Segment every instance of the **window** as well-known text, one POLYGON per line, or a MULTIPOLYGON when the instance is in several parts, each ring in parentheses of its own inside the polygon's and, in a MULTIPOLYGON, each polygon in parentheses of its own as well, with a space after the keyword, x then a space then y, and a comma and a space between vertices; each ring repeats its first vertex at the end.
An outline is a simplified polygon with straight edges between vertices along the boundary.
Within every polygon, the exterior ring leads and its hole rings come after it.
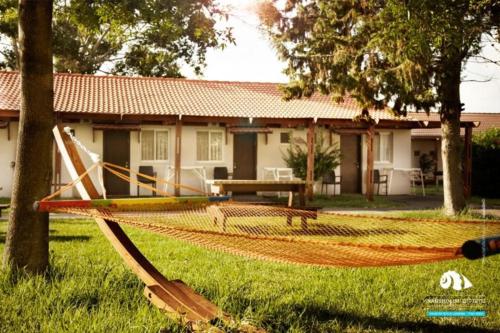
POLYGON ((220 131, 197 131, 197 161, 222 161, 222 151, 223 133, 220 131))
POLYGON ((289 132, 281 132, 280 135, 280 143, 283 144, 290 144, 291 140, 291 133, 289 132))
POLYGON ((144 161, 164 161, 168 160, 168 131, 162 130, 141 130, 141 159, 144 161))
POLYGON ((376 133, 374 141, 374 157, 377 162, 392 162, 393 156, 393 133, 376 133))

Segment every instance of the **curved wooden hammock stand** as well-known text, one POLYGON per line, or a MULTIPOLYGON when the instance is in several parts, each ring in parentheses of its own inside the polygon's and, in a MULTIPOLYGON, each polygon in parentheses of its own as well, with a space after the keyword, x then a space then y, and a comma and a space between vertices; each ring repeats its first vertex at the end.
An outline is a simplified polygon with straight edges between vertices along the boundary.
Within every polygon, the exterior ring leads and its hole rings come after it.
MULTIPOLYGON (((228 326, 235 327, 235 321, 214 304, 179 280, 167 280, 147 259, 134 244, 117 223, 107 219, 95 218, 97 224, 128 266, 146 285, 144 294, 152 303, 165 312, 171 317, 196 330, 210 328, 213 322, 219 320, 228 326)), ((86 200, 99 199, 99 194, 88 174, 82 177, 86 170, 73 140, 60 126, 56 126, 53 130, 56 142, 72 180, 76 182, 76 187, 82 199, 86 200), (77 180, 81 177, 81 182, 77 180)), ((482 238, 465 242, 460 252, 470 260, 500 253, 500 236, 495 236, 490 238, 482 238)), ((223 209, 218 209, 214 215, 214 223, 220 218, 224 229, 225 220, 230 215, 225 214, 223 209)), ((264 332, 263 329, 253 327, 249 325, 239 326, 239 331, 264 332)), ((299 215, 304 219, 317 217, 312 213, 306 212, 299 215)), ((307 224, 302 220, 302 227, 307 229, 307 224)))
MULTIPOLYGON (((144 294, 150 302, 165 312, 170 317, 192 327, 194 330, 210 326, 210 322, 218 319, 228 324, 233 322, 230 316, 226 314, 214 304, 196 292, 180 280, 167 280, 140 251, 117 223, 99 218, 95 218, 100 229, 132 271, 146 284, 144 294)), ((76 180, 86 170, 73 141, 61 126, 55 126, 53 130, 56 142, 72 180, 76 180)), ((88 174, 76 186, 82 200, 98 199, 99 194, 88 174)))

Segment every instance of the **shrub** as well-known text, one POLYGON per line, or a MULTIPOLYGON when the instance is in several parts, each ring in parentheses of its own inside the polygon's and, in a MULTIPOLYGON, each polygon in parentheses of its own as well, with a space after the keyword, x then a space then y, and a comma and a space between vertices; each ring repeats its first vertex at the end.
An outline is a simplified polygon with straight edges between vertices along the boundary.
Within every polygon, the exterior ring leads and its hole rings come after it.
POLYGON ((421 155, 419 159, 419 164, 420 168, 424 174, 434 171, 436 163, 434 159, 430 156, 429 155, 424 153, 424 154, 421 155))
MULTIPOLYGON (((324 174, 340 165, 341 155, 338 145, 334 145, 330 146, 325 144, 323 138, 317 140, 315 144, 314 169, 314 180, 319 180, 324 174)), ((293 169, 295 176, 305 180, 307 172, 307 145, 304 140, 295 138, 292 141, 291 145, 283 155, 283 159, 288 167, 293 169)))

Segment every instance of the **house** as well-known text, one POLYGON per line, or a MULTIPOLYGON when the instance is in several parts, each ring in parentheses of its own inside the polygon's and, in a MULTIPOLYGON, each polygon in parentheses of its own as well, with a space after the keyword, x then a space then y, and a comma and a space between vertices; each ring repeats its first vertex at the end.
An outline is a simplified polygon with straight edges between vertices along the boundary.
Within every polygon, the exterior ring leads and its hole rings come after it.
MULTIPOLYGON (((77 138, 90 150, 101 155, 103 160, 137 170, 141 166, 152 166, 159 177, 172 180, 180 178, 180 183, 203 189, 203 178, 212 178, 214 167, 227 167, 235 179, 261 179, 266 177, 265 167, 285 167, 283 155, 294 137, 307 140, 310 153, 314 147, 313 142, 321 136, 328 145, 338 145, 343 157, 341 165, 336 171, 342 178, 339 190, 345 193, 371 193, 373 179, 371 169, 411 168, 412 164, 411 129, 423 126, 421 121, 410 118, 400 118, 383 111, 370 111, 371 121, 353 121, 361 112, 354 100, 347 98, 340 104, 334 104, 329 97, 317 94, 300 100, 283 101, 278 84, 265 83, 209 81, 180 79, 103 76, 71 74, 55 74, 54 82, 56 122, 72 128, 77 138)), ((19 112, 20 78, 17 72, 0 72, 0 197, 10 196, 15 157, 19 112)), ((114 176, 106 172, 104 182, 109 195, 137 195, 137 186, 120 181, 114 176)), ((59 154, 54 152, 54 187, 58 188, 69 181, 69 176, 61 165, 59 154)), ((391 194, 405 194, 410 192, 409 180, 402 176, 392 178, 391 194)), ((435 121, 426 126, 439 126, 435 121)))
MULTIPOLYGON (((412 167, 417 168, 421 166, 420 160, 424 154, 434 161, 433 169, 428 173, 428 178, 433 178, 435 170, 437 173, 442 172, 441 141, 441 128, 428 128, 423 127, 411 129, 412 145, 412 167)), ((475 124, 474 131, 476 133, 485 131, 491 128, 500 128, 500 113, 475 113, 463 112, 461 115, 462 122, 471 122, 475 124)), ((435 113, 428 115, 424 113, 413 113, 409 115, 412 119, 417 119, 423 122, 430 121, 434 122, 439 121, 439 115, 435 113)), ((464 137, 466 133, 465 128, 461 128, 461 136, 464 137)))

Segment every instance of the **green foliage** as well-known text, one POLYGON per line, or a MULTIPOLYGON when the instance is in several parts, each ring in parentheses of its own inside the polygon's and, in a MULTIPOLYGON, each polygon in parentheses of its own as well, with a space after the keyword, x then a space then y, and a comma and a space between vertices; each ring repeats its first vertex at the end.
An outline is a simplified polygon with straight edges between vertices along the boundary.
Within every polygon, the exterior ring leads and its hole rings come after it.
POLYGON ((491 128, 487 130, 473 135, 472 141, 475 146, 480 147, 484 149, 500 149, 500 128, 491 128))
MULTIPOLYGON (((329 269, 281 264, 252 260, 201 249, 151 233, 128 228, 126 232, 150 260, 170 279, 180 279, 240 320, 244 319, 262 326, 269 332, 475 332, 487 329, 493 331, 500 326, 496 297, 500 281, 497 272, 500 265, 500 256, 489 257, 482 261, 456 260, 424 265, 377 268, 333 268, 329 269), (488 317, 479 320, 463 318, 435 319, 425 317, 424 298, 433 295, 450 295, 450 290, 442 290, 438 283, 441 274, 450 269, 459 271, 470 279, 475 287, 459 292, 463 297, 486 294, 488 317)), ((45 277, 10 276, 8 272, 0 271, 0 331, 5 332, 186 332, 186 329, 169 319, 143 296, 144 285, 125 267, 119 256, 100 232, 94 221, 72 219, 51 221, 51 268, 45 277)), ((0 253, 3 247, 6 223, 0 220, 0 253)))
POLYGON ((285 98, 298 98, 311 95, 315 91, 332 94, 334 101, 340 101, 347 95, 357 100, 362 108, 391 108, 398 113, 404 113, 414 108, 427 111, 436 106, 441 110, 453 109, 455 114, 461 107, 458 92, 462 63, 470 57, 478 54, 483 44, 481 38, 492 40, 500 37, 497 33, 500 23, 500 3, 495 0, 411 0, 407 1, 393 0, 341 1, 319 0, 315 1, 289 0, 284 6, 281 1, 273 0, 262 5, 259 12, 262 22, 266 27, 283 59, 288 61, 287 73, 293 82, 287 87, 285 98))
MULTIPOLYGON (((142 0, 138 1, 134 0, 74 0, 68 1, 56 0, 54 5, 53 35, 55 67, 56 72, 69 72, 93 74, 100 71, 123 75, 138 75, 178 77, 181 62, 187 63, 199 74, 205 64, 205 55, 208 48, 224 47, 224 44, 233 42, 230 29, 219 29, 215 27, 216 20, 224 15, 213 0, 142 0)), ((0 37, 4 37, 11 44, 0 47, 0 68, 17 69, 17 1, 9 0, 0 0, 0 37)))
POLYGON ((421 155, 419 159, 419 164, 420 168, 424 174, 427 173, 431 172, 434 170, 436 162, 432 157, 425 153, 421 155))
MULTIPOLYGON (((326 172, 333 170, 340 165, 341 154, 338 145, 329 146, 325 144, 323 139, 320 137, 315 143, 314 170, 314 176, 315 180, 319 180, 326 172)), ((283 159, 288 167, 293 169, 295 176, 306 180, 307 168, 307 145, 303 140, 297 139, 293 139, 290 146, 283 155, 283 159)))

